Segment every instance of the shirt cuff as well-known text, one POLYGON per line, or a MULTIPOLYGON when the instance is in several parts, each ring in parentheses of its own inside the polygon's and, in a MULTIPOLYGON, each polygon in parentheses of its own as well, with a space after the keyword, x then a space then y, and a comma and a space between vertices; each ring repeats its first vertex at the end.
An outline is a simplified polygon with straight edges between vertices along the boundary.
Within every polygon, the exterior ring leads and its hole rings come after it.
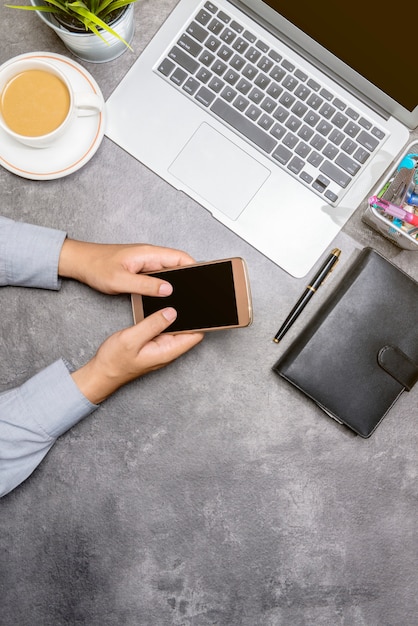
POLYGON ((60 359, 34 376, 23 384, 20 389, 23 402, 28 406, 34 422, 46 435, 55 439, 65 432, 96 409, 98 405, 93 404, 84 396, 75 383, 65 362, 60 359))
POLYGON ((56 290, 60 288, 61 282, 58 276, 58 264, 62 246, 66 236, 65 232, 58 230, 14 221, 0 216, 0 285, 8 285, 43 288, 56 290))

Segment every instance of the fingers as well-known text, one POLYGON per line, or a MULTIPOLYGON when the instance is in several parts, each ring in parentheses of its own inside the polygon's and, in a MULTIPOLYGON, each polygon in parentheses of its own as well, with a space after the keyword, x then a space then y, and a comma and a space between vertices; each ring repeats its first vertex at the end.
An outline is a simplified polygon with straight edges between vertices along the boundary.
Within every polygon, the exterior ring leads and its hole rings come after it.
POLYGON ((126 273, 120 277, 118 285, 120 292, 128 293, 132 293, 150 296, 163 297, 170 295, 172 293, 173 289, 170 283, 165 280, 150 276, 141 274, 134 274, 126 273))

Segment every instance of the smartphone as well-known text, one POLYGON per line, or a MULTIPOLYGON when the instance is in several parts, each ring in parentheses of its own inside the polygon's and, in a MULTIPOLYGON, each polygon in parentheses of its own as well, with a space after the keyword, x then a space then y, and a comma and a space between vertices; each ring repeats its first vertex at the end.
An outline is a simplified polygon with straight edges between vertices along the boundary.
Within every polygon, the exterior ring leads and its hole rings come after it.
POLYGON ((141 296, 136 294, 131 295, 134 320, 136 324, 156 311, 169 306, 175 307, 178 318, 164 331, 170 333, 178 333, 194 331, 211 331, 248 326, 252 321, 252 308, 250 288, 246 263, 241 257, 232 258, 196 264, 150 273, 150 275, 166 280, 173 286, 173 293, 166 297, 141 296))

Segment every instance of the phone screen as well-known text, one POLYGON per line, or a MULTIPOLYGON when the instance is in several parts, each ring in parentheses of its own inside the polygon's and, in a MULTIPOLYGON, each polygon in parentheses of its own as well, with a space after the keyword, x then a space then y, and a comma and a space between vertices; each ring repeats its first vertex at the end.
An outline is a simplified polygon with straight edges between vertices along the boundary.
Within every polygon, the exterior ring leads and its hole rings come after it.
POLYGON ((159 272, 152 275, 168 281, 173 287, 173 292, 170 296, 162 298, 147 296, 142 297, 144 312, 145 317, 167 306, 173 306, 178 312, 177 318, 165 332, 172 332, 205 328, 211 328, 238 325, 238 317, 232 265, 230 261, 223 261, 218 263, 159 272))

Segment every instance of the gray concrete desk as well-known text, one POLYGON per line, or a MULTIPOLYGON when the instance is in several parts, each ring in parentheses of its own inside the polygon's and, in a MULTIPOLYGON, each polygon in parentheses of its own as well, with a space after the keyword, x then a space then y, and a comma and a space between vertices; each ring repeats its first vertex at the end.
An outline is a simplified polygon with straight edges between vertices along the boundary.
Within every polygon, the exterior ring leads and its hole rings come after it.
MULTIPOLYGON (((370 244, 418 279, 417 257, 392 245, 361 223, 359 209, 335 241, 342 250, 342 262, 279 347, 270 340, 306 283, 289 276, 106 138, 95 156, 85 167, 68 177, 52 181, 29 181, 0 168, 1 214, 15 219, 66 229, 72 237, 102 241, 142 241, 182 248, 201 260, 241 254, 248 262, 252 285, 255 320, 249 329, 215 334, 171 366, 129 385, 60 439, 32 477, 0 503, 0 625, 5 626, 54 626, 82 624, 89 626, 210 626, 412 626, 418 624, 417 483, 418 435, 416 390, 403 396, 369 441, 353 436, 270 372, 272 364, 312 315, 359 250, 370 244)), ((2 342, 0 368, 1 390, 21 382, 62 355, 79 367, 108 334, 131 323, 129 297, 106 297, 76 283, 65 282, 60 293, 8 288, 1 290, 2 342)), ((36 50, 69 54, 56 36, 32 14, 11 11, 0 4, 1 63, 18 54, 36 50)), ((171 9, 176 0, 138 0, 134 51, 104 65, 85 64, 108 97, 171 9)))

